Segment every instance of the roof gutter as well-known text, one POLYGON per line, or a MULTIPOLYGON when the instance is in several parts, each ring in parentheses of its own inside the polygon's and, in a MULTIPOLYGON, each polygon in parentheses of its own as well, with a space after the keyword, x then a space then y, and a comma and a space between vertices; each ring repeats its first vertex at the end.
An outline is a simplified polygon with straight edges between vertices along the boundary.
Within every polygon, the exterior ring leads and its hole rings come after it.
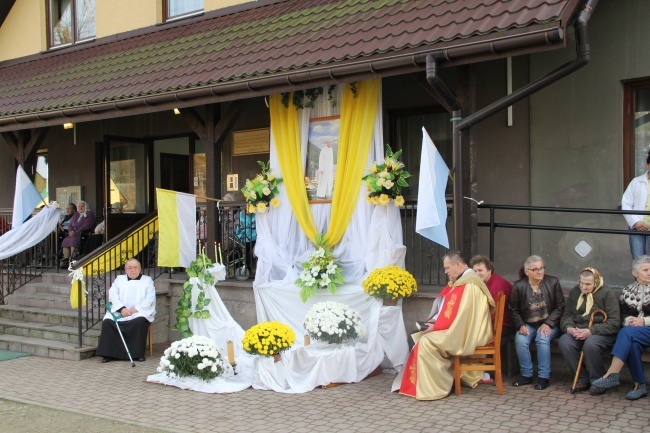
MULTIPOLYGON (((586 65, 590 59, 590 47, 588 41, 587 24, 599 0, 586 0, 585 4, 574 23, 576 38, 576 58, 563 65, 537 80, 526 85, 506 96, 463 119, 460 105, 457 99, 440 78, 438 74, 438 62, 446 56, 443 52, 437 52, 427 56, 427 80, 437 94, 439 102, 452 114, 453 130, 453 197, 454 239, 453 244, 455 249, 466 249, 465 239, 463 203, 463 196, 462 143, 462 133, 479 122, 571 74, 586 65)), ((490 258, 494 257, 494 251, 490 250, 490 258)))
MULTIPOLYGON (((0 118, 0 130, 4 131, 54 125, 71 121, 80 122, 132 115, 147 112, 186 107, 253 97, 305 88, 322 86, 331 84, 420 71, 426 62, 427 54, 421 52, 388 56, 377 59, 367 59, 329 66, 322 66, 296 72, 287 72, 265 77, 232 82, 219 83, 201 87, 196 87, 153 95, 89 104, 67 108, 0 118)), ((506 57, 536 50, 547 50, 564 43, 564 32, 562 28, 540 28, 524 33, 519 33, 506 36, 498 35, 468 44, 459 41, 434 51, 446 68, 447 67, 498 57, 506 57)))

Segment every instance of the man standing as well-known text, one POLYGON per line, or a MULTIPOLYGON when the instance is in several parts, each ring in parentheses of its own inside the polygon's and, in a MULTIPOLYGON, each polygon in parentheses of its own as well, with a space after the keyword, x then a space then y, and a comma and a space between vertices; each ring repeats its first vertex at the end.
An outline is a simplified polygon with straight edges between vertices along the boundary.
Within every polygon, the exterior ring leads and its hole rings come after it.
MULTIPOLYGON (((495 311, 495 304, 486 286, 473 270, 469 268, 460 251, 451 251, 444 256, 443 263, 449 282, 434 303, 432 313, 428 322, 433 324, 429 329, 413 335, 416 345, 413 349, 402 373, 396 380, 400 393, 422 400, 437 400, 445 397, 450 393, 453 382, 453 356, 462 356, 474 353, 475 348, 491 342, 493 337, 493 330, 490 315, 495 311)), ((464 384, 474 388, 482 376, 482 372, 463 372, 460 376, 464 384)))
MULTIPOLYGON (((486 285, 495 303, 498 298, 499 293, 503 293, 506 297, 506 305, 513 285, 499 275, 494 272, 494 264, 488 257, 481 255, 475 255, 470 261, 470 266, 477 274, 486 285)), ((507 337, 515 334, 514 326, 511 320, 510 312, 507 307, 504 313, 502 337, 502 347, 507 344, 507 337)))
POLYGON ((334 173, 333 164, 334 162, 333 157, 332 140, 328 139, 325 146, 321 149, 319 157, 319 175, 318 186, 316 195, 320 198, 330 198, 332 194, 334 173))
POLYGON ((620 326, 620 316, 619 303, 615 294, 610 288, 605 285, 603 279, 595 268, 584 268, 579 276, 579 284, 570 291, 568 300, 560 322, 560 327, 564 333, 559 340, 559 348, 574 377, 581 351, 584 353, 584 367, 581 371, 576 386, 576 391, 585 391, 589 389, 591 395, 601 395, 607 390, 590 385, 605 374, 606 368, 603 364, 603 356, 605 351, 612 348, 616 340, 616 335, 620 326), (591 315, 595 310, 602 310, 608 315, 605 323, 603 314, 595 314, 593 324, 589 326, 591 315))
POLYGON ((138 260, 131 258, 124 264, 126 275, 121 275, 116 278, 109 291, 109 299, 112 304, 111 311, 107 311, 103 320, 101 334, 96 352, 96 356, 102 356, 103 363, 116 359, 129 360, 128 355, 119 334, 111 313, 122 316, 118 321, 123 336, 133 359, 144 362, 147 335, 150 323, 154 321, 156 297, 153 281, 150 277, 141 275, 141 266, 138 260))

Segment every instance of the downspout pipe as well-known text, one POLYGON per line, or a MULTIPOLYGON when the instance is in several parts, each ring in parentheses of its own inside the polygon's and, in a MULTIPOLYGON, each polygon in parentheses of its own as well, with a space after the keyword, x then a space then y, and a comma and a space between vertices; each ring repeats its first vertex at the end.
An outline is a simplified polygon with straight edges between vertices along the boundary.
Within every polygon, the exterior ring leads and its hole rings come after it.
POLYGON ((474 113, 459 122, 457 126, 462 132, 470 127, 475 125, 490 116, 502 110, 571 74, 586 65, 590 59, 590 47, 588 41, 587 24, 599 0, 588 0, 575 22, 576 45, 577 57, 573 60, 561 66, 539 79, 524 86, 512 93, 474 113))
POLYGON ((538 80, 528 84, 499 100, 463 119, 460 104, 454 95, 446 86, 438 74, 439 66, 438 62, 442 55, 434 53, 427 55, 426 62, 427 80, 438 96, 438 100, 448 112, 452 112, 453 134, 453 191, 454 237, 453 248, 462 249, 464 244, 463 187, 462 156, 462 133, 466 130, 494 114, 550 85, 581 68, 590 61, 590 49, 588 41, 587 24, 599 0, 587 0, 582 10, 575 21, 576 46, 577 58, 554 70, 538 80))
POLYGON ((462 118, 461 106, 455 95, 451 92, 439 76, 438 71, 439 67, 438 60, 441 57, 434 54, 429 54, 426 58, 426 77, 429 84, 433 89, 437 96, 437 100, 448 112, 452 113, 452 119, 453 135, 452 139, 453 155, 452 174, 453 172, 453 198, 454 202, 453 213, 453 223, 454 233, 452 249, 462 249, 463 208, 462 210, 463 190, 462 151, 461 131, 457 128, 457 124, 462 118))

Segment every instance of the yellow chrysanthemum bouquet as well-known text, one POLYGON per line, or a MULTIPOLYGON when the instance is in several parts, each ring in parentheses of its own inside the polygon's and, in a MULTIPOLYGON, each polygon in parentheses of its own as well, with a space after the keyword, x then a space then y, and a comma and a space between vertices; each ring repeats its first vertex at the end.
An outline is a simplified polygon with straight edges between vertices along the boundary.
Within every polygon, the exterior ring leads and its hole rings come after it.
POLYGON ((411 176, 409 172, 404 169, 404 164, 397 159, 401 156, 402 149, 394 153, 388 144, 386 150, 383 164, 373 164, 370 169, 370 173, 362 178, 366 183, 368 192, 367 199, 368 203, 376 205, 387 205, 393 198, 395 206, 402 206, 405 200, 401 194, 401 188, 409 186, 407 179, 411 176))
POLYGON ((247 179, 245 185, 241 190, 247 202, 247 209, 248 213, 253 213, 257 212, 262 213, 266 211, 269 206, 274 207, 278 207, 280 203, 279 199, 276 197, 279 193, 278 186, 284 180, 275 176, 270 169, 270 162, 267 164, 259 160, 258 163, 262 169, 261 173, 251 180, 247 179))
POLYGON ((272 356, 278 354, 292 346, 295 341, 295 333, 290 327, 277 321, 263 322, 253 326, 245 332, 242 342, 244 351, 250 354, 266 356, 272 356))
POLYGON ((373 297, 380 299, 396 300, 400 298, 411 296, 415 292, 417 292, 417 282, 411 273, 397 266, 390 265, 382 268, 378 268, 371 272, 368 276, 362 283, 362 287, 367 294, 373 297))

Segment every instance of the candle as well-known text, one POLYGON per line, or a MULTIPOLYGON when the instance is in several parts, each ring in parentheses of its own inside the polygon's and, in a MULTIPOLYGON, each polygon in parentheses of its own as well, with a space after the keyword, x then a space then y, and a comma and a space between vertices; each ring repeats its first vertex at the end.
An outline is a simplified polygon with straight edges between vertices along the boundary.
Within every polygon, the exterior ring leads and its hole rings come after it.
POLYGON ((201 252, 201 248, 202 248, 201 244, 201 240, 199 240, 198 243, 198 249, 199 253, 201 252))
POLYGON ((203 267, 204 271, 206 269, 205 252, 205 248, 204 246, 201 252, 203 263, 203 267))
POLYGON ((306 346, 310 345, 310 336, 308 335, 304 335, 304 346, 306 346))
POLYGON ((219 251, 219 255, 220 263, 223 264, 223 259, 222 254, 221 245, 220 242, 218 247, 219 251))
POLYGON ((214 245, 215 261, 215 262, 219 262, 219 258, 217 252, 217 243, 215 240, 214 245))
POLYGON ((227 344, 227 349, 228 361, 231 365, 235 366, 235 361, 234 346, 232 341, 228 341, 227 344))

